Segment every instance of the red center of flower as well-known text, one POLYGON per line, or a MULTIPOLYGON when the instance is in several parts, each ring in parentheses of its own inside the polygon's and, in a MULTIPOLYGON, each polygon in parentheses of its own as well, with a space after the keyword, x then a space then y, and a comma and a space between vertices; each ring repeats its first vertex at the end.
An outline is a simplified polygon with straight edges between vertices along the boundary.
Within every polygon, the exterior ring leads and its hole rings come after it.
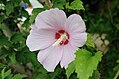
POLYGON ((62 40, 59 44, 62 45, 64 45, 68 44, 69 41, 68 40, 70 37, 68 33, 63 30, 59 30, 55 35, 55 39, 60 39, 62 35, 66 34, 62 40))

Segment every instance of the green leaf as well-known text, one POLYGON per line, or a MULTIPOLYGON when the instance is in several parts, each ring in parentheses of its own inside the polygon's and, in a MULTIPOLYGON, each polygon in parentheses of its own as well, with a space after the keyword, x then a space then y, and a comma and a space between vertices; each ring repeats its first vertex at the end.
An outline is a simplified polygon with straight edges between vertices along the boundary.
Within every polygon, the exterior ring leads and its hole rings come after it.
POLYGON ((29 19, 26 19, 23 24, 22 27, 25 27, 26 29, 30 26, 29 19))
POLYGON ((93 39, 92 39, 90 34, 88 32, 87 37, 86 45, 88 46, 95 47, 93 39))
POLYGON ((24 0, 24 2, 30 4, 29 0, 24 0))
POLYGON ((0 63, 0 68, 4 68, 6 65, 2 63, 0 63))
POLYGON ((13 77, 11 78, 14 79, 22 79, 28 76, 24 75, 25 74, 17 74, 13 77))
POLYGON ((36 54, 35 53, 31 53, 27 52, 29 53, 25 52, 25 57, 27 61, 28 62, 32 62, 33 65, 38 66, 39 64, 38 60, 37 62, 36 54))
POLYGON ((92 77, 88 78, 91 79, 98 79, 100 76, 100 74, 98 70, 95 70, 93 73, 92 77))
POLYGON ((0 56, 4 57, 8 56, 8 55, 10 51, 8 50, 4 47, 3 47, 1 48, 0 49, 0 56))
POLYGON ((5 72, 6 68, 7 67, 4 67, 1 72, 1 78, 0 79, 2 78, 3 79, 8 79, 9 76, 13 74, 11 74, 11 69, 10 69, 5 72))
POLYGON ((5 25, 0 24, 0 30, 5 30, 6 29, 5 25))
POLYGON ((1 72, 1 75, 2 79, 4 79, 11 74, 11 69, 10 69, 5 72, 6 67, 4 67, 1 72))
POLYGON ((16 58, 15 53, 11 53, 13 54, 9 55, 9 57, 12 63, 15 63, 16 62, 16 58))
POLYGON ((5 5, 2 3, 0 3, 0 10, 5 10, 5 5))
POLYGON ((14 5, 14 7, 16 7, 20 5, 21 0, 15 1, 17 0, 11 0, 14 5))
POLYGON ((74 61, 69 64, 67 69, 66 70, 66 74, 68 79, 69 79, 70 75, 75 71, 75 62, 74 61))
POLYGON ((10 69, 4 73, 4 78, 5 78, 11 74, 11 69, 10 69))
POLYGON ((119 69, 119 60, 117 60, 117 64, 113 69, 114 71, 118 71, 119 69))
POLYGON ((4 16, 0 15, 0 23, 2 23, 5 18, 4 16))
POLYGON ((6 15, 9 16, 13 11, 14 13, 14 7, 18 7, 20 4, 21 0, 15 1, 17 0, 11 0, 6 3, 6 8, 5 6, 6 10, 6 15))
POLYGON ((8 38, 2 35, 0 37, 0 46, 5 46, 3 45, 10 46, 11 44, 8 40, 8 38))
POLYGON ((14 10, 13 3, 10 1, 6 3, 6 13, 8 17, 14 10))
POLYGON ((53 3, 53 7, 55 8, 64 9, 64 5, 66 4, 66 0, 55 0, 53 3))
POLYGON ((7 76, 6 79, 12 79, 13 74, 11 74, 7 76))
POLYGON ((85 10, 83 6, 83 2, 80 0, 74 0, 69 6, 69 1, 66 5, 66 8, 74 10, 85 10))
POLYGON ((119 23, 114 26, 118 29, 119 29, 119 23))
POLYGON ((25 40, 21 34, 20 33, 16 33, 12 35, 14 36, 11 37, 11 41, 14 43, 21 42, 25 41, 25 40))
POLYGON ((100 51, 94 54, 96 55, 92 56, 92 53, 84 49, 79 49, 76 53, 75 66, 76 70, 74 71, 77 73, 77 77, 80 79, 87 79, 92 76, 94 70, 96 70, 99 62, 101 61, 102 53, 100 51))
POLYGON ((27 63, 28 60, 27 59, 25 56, 25 53, 23 52, 19 53, 16 53, 16 60, 19 62, 24 64, 27 63))
POLYGON ((24 10, 22 10, 21 13, 22 16, 28 18, 29 16, 28 12, 24 10))
POLYGON ((6 67, 4 67, 1 72, 1 75, 2 79, 6 78, 5 77, 5 71, 6 67))
POLYGON ((62 69, 58 66, 59 67, 56 67, 55 71, 49 74, 49 79, 56 79, 56 77, 60 75, 62 73, 62 69))

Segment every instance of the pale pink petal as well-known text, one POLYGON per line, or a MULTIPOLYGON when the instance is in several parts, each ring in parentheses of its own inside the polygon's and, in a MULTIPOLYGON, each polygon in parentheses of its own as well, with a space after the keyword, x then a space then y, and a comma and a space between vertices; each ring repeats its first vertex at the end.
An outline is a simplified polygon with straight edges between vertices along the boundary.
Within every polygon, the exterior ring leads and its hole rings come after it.
POLYGON ((69 42, 72 46, 81 47, 86 43, 87 37, 87 33, 83 32, 85 33, 72 33, 74 34, 70 35, 70 39, 69 42))
POLYGON ((75 54, 74 54, 78 48, 77 46, 77 48, 73 48, 70 44, 68 44, 64 46, 63 49, 63 53, 62 58, 60 64, 63 69, 64 66, 65 70, 68 66, 68 64, 72 62, 75 58, 75 54))
POLYGON ((55 30, 59 29, 57 30, 62 29, 63 29, 63 28, 65 24, 66 19, 66 15, 65 15, 64 11, 60 10, 56 8, 54 9, 52 9, 44 11, 38 14, 38 16, 36 18, 35 23, 37 27, 41 29, 44 28, 48 28, 57 29, 55 30))
POLYGON ((61 46, 50 46, 50 47, 40 51, 38 54, 37 59, 38 57, 38 60, 43 66, 47 71, 52 72, 53 72, 56 66, 57 66, 61 59, 63 51, 61 46))
POLYGON ((50 29, 42 29, 42 30, 37 28, 34 24, 31 28, 32 28, 29 35, 28 36, 26 41, 26 45, 29 47, 30 51, 34 51, 42 49, 44 49, 50 46, 56 41, 55 37, 55 33, 56 33, 54 30, 50 29))
POLYGON ((81 32, 79 33, 84 32, 86 31, 86 27, 85 24, 80 15, 74 14, 72 15, 70 15, 66 21, 65 26, 65 30, 69 33, 71 34, 75 32, 75 33, 79 32, 77 33, 81 32))

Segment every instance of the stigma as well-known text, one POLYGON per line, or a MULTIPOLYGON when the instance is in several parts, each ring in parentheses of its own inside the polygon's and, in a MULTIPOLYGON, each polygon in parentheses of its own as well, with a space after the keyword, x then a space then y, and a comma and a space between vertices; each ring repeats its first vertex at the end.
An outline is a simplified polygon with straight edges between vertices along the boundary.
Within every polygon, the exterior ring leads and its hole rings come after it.
POLYGON ((64 45, 68 44, 69 40, 68 42, 69 36, 69 34, 63 30, 59 30, 55 35, 55 39, 57 39, 52 46, 64 45))

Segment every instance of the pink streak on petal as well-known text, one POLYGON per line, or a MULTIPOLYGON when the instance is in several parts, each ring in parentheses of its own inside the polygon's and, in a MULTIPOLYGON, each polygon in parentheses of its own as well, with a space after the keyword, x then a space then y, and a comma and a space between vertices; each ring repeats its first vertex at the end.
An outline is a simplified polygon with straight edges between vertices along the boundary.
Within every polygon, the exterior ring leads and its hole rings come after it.
POLYGON ((66 21, 65 26, 65 30, 70 34, 74 33, 75 32, 85 32, 86 28, 85 24, 80 15, 74 14, 72 15, 70 15, 66 21))
POLYGON ((75 58, 75 54, 74 54, 78 48, 77 46, 77 48, 73 48, 70 44, 66 44, 68 45, 65 45, 63 49, 63 53, 62 58, 60 64, 63 69, 64 66, 65 70, 68 66, 68 64, 72 62, 75 58))
POLYGON ((46 70, 50 72, 54 72, 55 67, 57 66, 61 59, 63 51, 61 46, 54 46, 56 47, 51 46, 50 47, 40 51, 37 56, 39 62, 43 65, 46 70))
POLYGON ((38 14, 38 16, 36 18, 35 22, 37 27, 41 29, 44 28, 51 28, 57 30, 62 29, 64 27, 66 19, 66 15, 65 15, 64 11, 60 10, 56 8, 54 9, 52 9, 44 11, 38 14))
POLYGON ((81 47, 84 45, 87 39, 87 33, 83 32, 85 33, 74 33, 72 34, 70 39, 69 42, 72 46, 81 47))
POLYGON ((55 38, 55 34, 56 32, 54 30, 50 29, 41 29, 43 30, 38 29, 34 24, 31 28, 32 28, 29 35, 28 36, 26 41, 26 45, 29 47, 30 51, 34 51, 47 48, 48 47, 53 44, 56 40, 55 38))

